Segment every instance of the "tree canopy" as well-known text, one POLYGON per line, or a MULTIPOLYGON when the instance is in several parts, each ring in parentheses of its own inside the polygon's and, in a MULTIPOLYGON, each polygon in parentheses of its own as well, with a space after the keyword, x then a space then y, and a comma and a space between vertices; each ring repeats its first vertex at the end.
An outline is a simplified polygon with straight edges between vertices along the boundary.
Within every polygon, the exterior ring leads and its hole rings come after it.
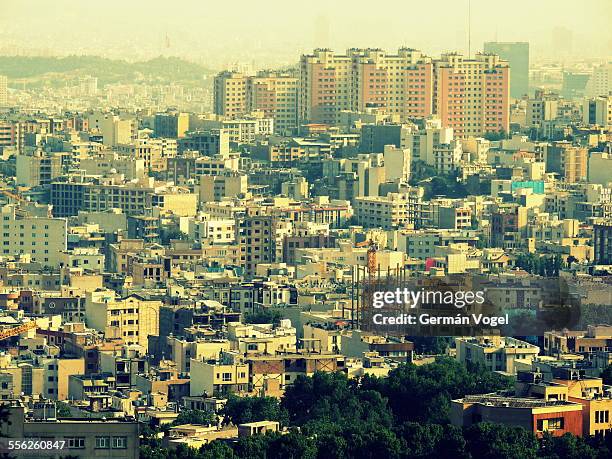
POLYGON ((349 379, 342 373, 316 373, 311 377, 301 376, 288 388, 280 401, 267 397, 230 397, 222 413, 235 423, 263 420, 276 420, 289 427, 289 431, 241 438, 234 442, 214 441, 197 451, 181 449, 170 451, 143 445, 141 457, 167 459, 240 459, 244 458, 375 459, 436 459, 450 457, 461 459, 515 459, 608 458, 612 449, 612 436, 579 438, 568 434, 561 437, 545 436, 539 440, 532 432, 519 427, 486 423, 479 423, 466 428, 449 425, 450 400, 469 394, 483 393, 506 389, 513 385, 513 379, 493 373, 480 366, 465 366, 450 358, 439 358, 436 362, 421 366, 402 364, 385 378, 365 377, 360 380, 349 379))

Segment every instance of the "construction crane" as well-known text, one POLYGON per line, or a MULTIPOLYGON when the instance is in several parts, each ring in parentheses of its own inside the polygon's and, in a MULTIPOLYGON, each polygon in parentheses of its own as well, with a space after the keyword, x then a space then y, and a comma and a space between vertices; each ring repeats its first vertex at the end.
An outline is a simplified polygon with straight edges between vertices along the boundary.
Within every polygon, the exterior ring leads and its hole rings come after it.
POLYGON ((368 273, 371 282, 373 280, 375 273, 377 269, 377 257, 378 245, 374 241, 370 241, 367 253, 367 259, 368 273))
POLYGON ((31 329, 37 328, 37 325, 35 321, 29 321, 18 326, 8 329, 0 331, 0 341, 4 340, 13 336, 19 335, 31 329))
POLYGON ((362 248, 367 247, 367 279, 365 276, 360 280, 359 272, 362 266, 357 266, 356 292, 357 300, 353 305, 351 309, 354 316, 352 314, 352 326, 359 328, 359 324, 365 320, 367 323, 367 315, 371 313, 372 297, 375 287, 376 278, 376 274, 378 267, 377 258, 378 244, 372 239, 367 240, 355 244, 356 248, 362 248))
POLYGON ((378 244, 374 240, 370 239, 356 244, 355 243, 355 247, 358 248, 368 247, 367 254, 367 264, 368 276, 370 280, 373 280, 375 274, 377 269, 377 258, 378 244))

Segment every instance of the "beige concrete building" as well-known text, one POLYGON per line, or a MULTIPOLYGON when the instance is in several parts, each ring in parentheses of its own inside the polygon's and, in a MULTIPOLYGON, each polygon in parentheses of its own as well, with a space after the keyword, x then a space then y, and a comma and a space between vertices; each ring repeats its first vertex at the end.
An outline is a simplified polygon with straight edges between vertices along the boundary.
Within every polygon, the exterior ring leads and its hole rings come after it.
POLYGON ((4 107, 8 105, 8 79, 5 75, 0 75, 0 107, 4 107))
POLYGON ((190 387, 190 395, 201 395, 205 393, 210 396, 216 393, 227 393, 231 392, 236 393, 245 392, 249 390, 249 365, 236 358, 235 354, 224 353, 222 359, 213 363, 192 359, 190 365, 191 382, 190 387))
POLYGON ((188 189, 169 185, 165 182, 156 182, 151 176, 137 181, 124 182, 115 178, 108 178, 102 179, 90 177, 85 179, 71 175, 68 179, 55 181, 51 185, 51 202, 53 206, 54 215, 61 216, 68 216, 77 215, 79 211, 90 212, 101 212, 113 209, 120 209, 127 215, 145 215, 153 207, 158 207, 161 213, 170 213, 180 216, 192 216, 196 214, 198 198, 197 194, 191 193, 188 189))
MULTIPOLYGON (((98 458, 139 459, 139 431, 138 422, 115 419, 90 419, 86 420, 70 419, 26 419, 26 408, 20 401, 11 401, 9 409, 9 423, 3 425, 2 433, 11 438, 28 439, 46 439, 65 442, 65 449, 60 453, 61 457, 67 454, 80 459, 98 458)), ((49 454, 35 454, 30 457, 49 457, 49 454)), ((54 406, 50 406, 48 411, 52 412, 54 406)))
POLYGON ((31 155, 16 155, 16 184, 28 187, 35 187, 43 185, 49 185, 51 181, 60 176, 62 172, 61 156, 52 154, 48 155, 41 152, 36 152, 31 155))
POLYGON ((148 345, 148 335, 159 335, 159 309, 161 305, 161 301, 150 301, 136 295, 132 295, 122 299, 116 298, 114 291, 108 290, 87 292, 85 306, 87 325, 103 333, 108 338, 121 338, 125 344, 138 344, 146 349, 148 345))
POLYGON ((386 145, 384 148, 384 156, 385 178, 388 181, 404 183, 407 183, 410 177, 411 157, 410 149, 406 148, 398 148, 392 145, 386 145))
POLYGON ((234 119, 238 119, 253 112, 260 112, 266 117, 274 120, 273 128, 275 132, 281 133, 294 129, 298 126, 297 111, 299 78, 291 72, 275 72, 271 71, 261 72, 254 76, 249 76, 236 72, 225 71, 215 76, 214 91, 214 113, 234 119))
POLYGON ((546 172, 553 172, 559 174, 567 183, 573 183, 586 180, 587 176, 587 159, 589 154, 587 148, 582 146, 574 145, 570 142, 566 141, 557 141, 546 149, 546 172))
POLYGON ((217 114, 232 117, 239 117, 243 115, 247 112, 247 77, 239 73, 226 71, 219 74, 215 77, 214 84, 214 112, 217 114))
POLYGON ((68 251, 64 251, 59 254, 59 267, 76 268, 80 268, 92 271, 103 272, 105 264, 104 263, 105 258, 104 254, 100 253, 99 249, 94 247, 78 247, 68 251))
POLYGON ((387 196, 378 196, 356 197, 354 203, 355 214, 358 224, 368 228, 375 228, 380 227, 384 229, 395 229, 405 227, 409 224, 413 225, 422 219, 420 215, 421 201, 421 196, 415 188, 415 192, 403 193, 388 193, 387 196))
POLYGON ((200 175, 199 198, 200 202, 220 201, 226 198, 234 198, 247 193, 248 189, 248 179, 247 175, 236 172, 226 172, 221 175, 200 175))
POLYGON ((612 182, 612 153, 598 152, 590 152, 588 159, 588 174, 587 172, 588 179, 588 183, 593 184, 607 185, 612 182))
POLYGON ((176 156, 177 152, 177 142, 173 139, 146 139, 135 139, 128 144, 121 144, 117 147, 119 152, 135 159, 140 159, 144 161, 145 170, 155 172, 167 171, 168 159, 176 156))
POLYGON ((45 375, 44 380, 44 391, 43 393, 45 397, 54 400, 68 400, 69 396, 69 379, 71 375, 79 375, 85 373, 85 363, 84 358, 62 358, 56 357, 54 358, 41 358, 38 363, 44 370, 45 375))
POLYGON ((466 362, 480 363, 492 371, 501 371, 510 374, 516 374, 515 361, 520 360, 530 362, 539 354, 539 347, 517 339, 508 337, 490 336, 492 337, 464 337, 455 339, 457 352, 456 355, 457 360, 465 364, 466 362))
POLYGON ((599 97, 585 100, 583 108, 583 120, 585 124, 594 125, 606 128, 612 126, 612 95, 602 95, 599 97))
POLYGON ((17 212, 17 208, 13 205, 6 205, 1 209, 2 221, 2 230, 0 234, 0 246, 4 255, 29 254, 33 262, 38 262, 45 266, 58 266, 61 252, 67 249, 67 223, 65 219, 59 218, 27 217, 21 217, 17 212))
POLYGON ((235 239, 236 234, 235 231, 235 220, 227 219, 206 219, 198 220, 194 219, 189 222, 189 236, 195 241, 199 242, 203 245, 210 244, 223 244, 232 243, 235 239))
POLYGON ((250 324, 230 323, 228 326, 228 339, 234 342, 234 346, 240 353, 245 355, 266 354, 266 355, 287 352, 295 352, 297 343, 296 334, 296 329, 291 325, 291 321, 287 319, 283 319, 278 326, 274 327, 270 324, 250 324))
POLYGON ((133 119, 122 119, 118 116, 110 113, 94 112, 88 115, 88 126, 91 131, 100 133, 103 137, 103 144, 109 146, 116 147, 122 144, 128 144, 133 140, 137 138, 137 122, 133 119))
POLYGON ((526 113, 526 127, 540 129, 544 121, 551 121, 556 119, 558 112, 559 98, 557 94, 546 93, 543 91, 536 91, 535 97, 527 100, 526 113))
POLYGON ((33 395, 44 394, 45 376, 45 368, 34 365, 29 362, 22 363, 15 360, 9 354, 0 353, 0 399, 5 400, 10 399, 15 397, 22 393, 25 395, 33 395))
POLYGON ((80 159, 79 168, 84 171, 88 175, 106 175, 111 174, 113 170, 118 174, 122 174, 127 180, 131 180, 141 178, 146 175, 145 160, 132 157, 124 156, 112 151, 102 151, 87 156, 87 157, 80 159))

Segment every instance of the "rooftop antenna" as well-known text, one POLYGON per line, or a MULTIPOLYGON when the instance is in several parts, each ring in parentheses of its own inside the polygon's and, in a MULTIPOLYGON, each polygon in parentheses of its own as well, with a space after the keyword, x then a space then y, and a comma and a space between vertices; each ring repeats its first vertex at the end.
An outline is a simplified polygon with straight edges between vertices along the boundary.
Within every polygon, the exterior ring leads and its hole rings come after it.
POLYGON ((471 58, 471 0, 468 0, 468 58, 471 58))

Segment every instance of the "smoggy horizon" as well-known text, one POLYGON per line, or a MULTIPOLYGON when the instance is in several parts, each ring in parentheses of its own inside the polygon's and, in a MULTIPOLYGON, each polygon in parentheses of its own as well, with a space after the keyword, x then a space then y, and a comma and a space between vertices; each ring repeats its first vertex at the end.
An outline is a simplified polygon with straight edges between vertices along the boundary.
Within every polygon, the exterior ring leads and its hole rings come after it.
MULTIPOLYGON (((298 55, 318 47, 328 47, 340 52, 353 47, 378 47, 392 51, 403 46, 417 48, 430 55, 451 51, 468 52, 468 0, 442 0, 434 4, 416 4, 398 0, 388 0, 381 5, 360 0, 349 2, 342 0, 328 6, 323 0, 311 0, 307 8, 291 7, 278 0, 256 3, 238 0, 230 4, 191 0, 180 0, 171 4, 157 0, 121 2, 117 0, 107 0, 99 8, 77 0, 56 0, 52 5, 40 0, 3 0, 0 18, 0 54, 40 54, 53 55, 82 54, 131 59, 144 59, 161 55, 173 55, 207 63, 215 69, 231 63, 252 62, 258 65, 285 65, 297 62, 298 55)), ((580 58, 608 59, 612 54, 612 33, 606 24, 612 13, 612 3, 607 0, 585 0, 578 11, 569 0, 516 0, 507 4, 492 6, 488 0, 471 0, 471 53, 481 51, 485 41, 528 41, 533 57, 562 60, 580 58)))

